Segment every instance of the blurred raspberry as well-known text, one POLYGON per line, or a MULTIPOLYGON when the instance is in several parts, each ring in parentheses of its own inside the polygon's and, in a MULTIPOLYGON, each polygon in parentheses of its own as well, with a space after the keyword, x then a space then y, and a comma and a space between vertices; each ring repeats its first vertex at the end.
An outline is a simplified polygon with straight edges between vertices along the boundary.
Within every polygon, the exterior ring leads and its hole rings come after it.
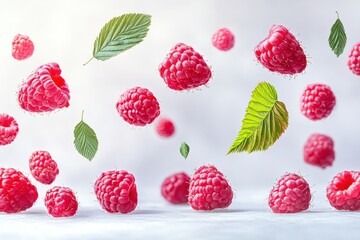
POLYGON ((57 166, 57 164, 52 158, 49 152, 45 151, 37 151, 33 152, 29 160, 29 165, 31 173, 36 180, 44 184, 51 184, 55 179, 59 172, 59 170, 57 166))
POLYGON ((350 52, 348 56, 348 59, 347 64, 349 68, 354 74, 359 75, 360 75, 360 43, 358 43, 354 45, 350 52))
POLYGON ((0 145, 5 145, 9 144, 13 142, 17 135, 19 130, 18 125, 15 119, 11 116, 5 113, 1 113, 3 114, 0 114, 0 145))
POLYGON ((212 44, 218 49, 222 51, 227 51, 233 48, 235 42, 235 38, 233 34, 229 29, 225 28, 221 28, 213 34, 212 39, 212 44))
POLYGON ((320 134, 312 134, 308 139, 305 145, 304 146, 304 159, 306 163, 317 166, 324 169, 325 168, 332 165, 335 158, 334 145, 332 138, 326 135, 320 134))
POLYGON ((28 36, 17 34, 14 38, 12 44, 12 55, 15 59, 19 60, 23 60, 28 58, 31 57, 34 51, 34 45, 32 41, 30 40, 28 36))
POLYGON ((165 138, 170 137, 174 134, 175 130, 175 127, 172 121, 168 119, 164 118, 163 118, 157 122, 156 127, 156 131, 160 136, 165 137, 165 138))
POLYGON ((171 175, 166 178, 163 182, 161 188, 161 193, 164 198, 169 202, 173 204, 176 204, 187 203, 188 199, 189 191, 190 178, 187 174, 183 172, 179 172, 171 175))
POLYGON ((48 211, 48 213, 54 217, 68 217, 73 216, 76 214, 78 207, 78 203, 75 195, 71 189, 67 187, 63 187, 55 186, 47 191, 46 193, 45 200, 45 205, 48 211))

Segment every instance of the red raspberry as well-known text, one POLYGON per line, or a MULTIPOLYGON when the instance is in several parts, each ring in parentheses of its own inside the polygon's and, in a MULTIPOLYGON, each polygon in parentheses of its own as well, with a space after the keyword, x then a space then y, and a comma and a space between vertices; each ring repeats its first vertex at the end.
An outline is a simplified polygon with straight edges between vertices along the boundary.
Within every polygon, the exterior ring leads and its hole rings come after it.
POLYGON ((34 45, 32 41, 30 40, 28 36, 17 34, 14 38, 12 44, 12 55, 15 59, 19 60, 23 60, 27 58, 31 57, 34 51, 34 45))
POLYGON ((7 114, 3 113, 4 114, 0 114, 0 145, 5 145, 9 144, 13 142, 17 135, 19 130, 18 125, 15 119, 7 114))
POLYGON ((222 28, 213 34, 212 39, 212 44, 218 49, 222 51, 227 51, 234 47, 235 38, 233 34, 229 29, 225 28, 222 28))
POLYGON ((23 83, 18 94, 18 100, 20 104, 21 108, 30 112, 47 112, 69 106, 70 95, 68 86, 65 81, 60 75, 61 73, 61 69, 57 63, 50 63, 39 66, 34 73, 29 76, 26 82, 23 83))
POLYGON ((73 216, 76 214, 78 207, 78 203, 75 195, 71 189, 67 187, 65 187, 55 186, 47 191, 46 193, 45 200, 45 205, 48 211, 48 213, 54 217, 68 217, 73 216))
POLYGON ((350 53, 349 54, 347 64, 349 68, 354 74, 359 75, 360 75, 360 43, 358 43, 354 45, 350 53))
POLYGON ((173 135, 175 131, 175 127, 172 121, 168 119, 164 118, 157 122, 156 126, 156 130, 159 135, 163 137, 171 137, 173 135))
POLYGON ((187 174, 183 172, 179 172, 172 175, 166 178, 162 184, 161 189, 162 196, 168 201, 173 204, 177 204, 186 203, 188 200, 189 190, 190 178, 187 174))
POLYGON ((255 55, 262 65, 268 69, 273 72, 277 72, 283 74, 288 74, 292 75, 295 74, 300 73, 306 68, 307 62, 304 52, 299 43, 296 39, 284 26, 278 25, 273 25, 270 30, 268 36, 256 46, 255 51, 255 55))
POLYGON ((12 168, 0 168, 0 212, 11 213, 17 213, 25 210, 33 206, 36 201, 38 197, 38 193, 36 187, 32 185, 28 178, 19 171, 12 168))
POLYGON ((233 196, 233 192, 230 186, 225 178, 221 172, 217 170, 214 166, 203 166, 196 170, 192 177, 190 181, 188 202, 194 210, 213 210, 219 208, 226 208, 231 204, 233 196))
POLYGON ((137 192, 135 183, 135 179, 133 175, 124 170, 118 171, 110 171, 102 173, 95 183, 94 187, 96 196, 99 202, 103 208, 108 212, 113 213, 117 212, 124 213, 130 213, 136 208, 138 200, 137 196, 137 192))
POLYGON ((133 125, 138 126, 145 126, 146 124, 150 124, 159 116, 160 112, 160 107, 158 102, 152 92, 145 88, 138 87, 134 87, 121 94, 120 98, 116 104, 116 108, 121 117, 127 122, 133 125))
POLYGON ((182 43, 177 43, 171 50, 159 67, 159 71, 161 76, 170 89, 181 91, 196 88, 207 83, 210 79, 212 74, 210 69, 204 60, 202 56, 191 47, 186 45, 182 43))
POLYGON ((55 179, 59 172, 59 170, 57 166, 57 164, 52 158, 49 152, 45 151, 37 151, 33 152, 29 160, 29 164, 31 173, 36 180, 44 184, 51 184, 55 179))
POLYGON ((323 168, 323 169, 329 166, 332 166, 332 164, 335 158, 334 145, 332 138, 326 135, 320 134, 312 134, 308 139, 305 145, 304 146, 304 160, 309 164, 317 166, 323 168))
POLYGON ((286 173, 278 182, 273 188, 270 193, 268 201, 268 204, 274 213, 294 213, 298 212, 303 211, 309 208, 311 197, 310 188, 306 180, 302 177, 296 174, 292 173, 286 173))
POLYGON ((306 87, 303 93, 301 99, 301 112, 308 118, 312 120, 319 120, 327 117, 332 111, 336 103, 336 99, 330 87, 324 84, 311 84, 306 87))
POLYGON ((332 181, 328 186, 326 190, 326 195, 329 202, 333 207, 339 210, 343 210, 354 211, 360 210, 360 172, 350 171, 343 171, 335 176, 332 181))

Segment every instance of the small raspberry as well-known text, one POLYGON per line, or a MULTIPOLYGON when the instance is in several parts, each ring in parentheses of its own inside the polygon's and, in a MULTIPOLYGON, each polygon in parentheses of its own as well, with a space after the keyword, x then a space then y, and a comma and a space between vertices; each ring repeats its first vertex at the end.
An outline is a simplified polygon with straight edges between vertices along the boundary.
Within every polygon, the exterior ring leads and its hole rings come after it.
POLYGON ((152 92, 145 88, 138 87, 134 87, 121 94, 120 98, 116 104, 116 108, 121 117, 127 122, 133 125, 138 126, 144 126, 147 124, 151 124, 160 114, 160 107, 158 102, 152 92))
POLYGON ((95 183, 94 187, 96 196, 99 202, 103 208, 108 212, 113 213, 117 212, 124 213, 130 213, 136 208, 138 200, 137 196, 137 192, 135 183, 135 179, 133 175, 124 170, 118 171, 110 171, 102 173, 95 183))
POLYGON ((219 208, 226 208, 231 204, 233 196, 233 192, 230 186, 225 178, 221 172, 217 170, 214 166, 203 166, 197 169, 191 178, 190 182, 188 202, 194 210, 213 210, 219 208))
POLYGON ((65 187, 55 186, 47 191, 46 193, 45 200, 45 205, 48 211, 48 213, 54 217, 68 217, 73 216, 76 214, 78 207, 78 203, 75 195, 71 189, 67 187, 65 187))
POLYGON ((4 114, 0 114, 0 145, 5 145, 9 144, 13 142, 17 135, 19 130, 18 125, 15 119, 7 114, 3 113, 4 114))
POLYGON ((44 184, 51 184, 55 179, 59 172, 59 170, 57 166, 57 164, 52 158, 49 152, 45 151, 37 151, 33 152, 29 160, 29 164, 31 173, 36 180, 44 184))
POLYGON ((306 180, 302 177, 296 174, 292 173, 286 173, 278 182, 273 188, 270 193, 268 201, 268 204, 274 213, 294 213, 298 212, 303 211, 309 208, 311 197, 310 188, 306 180))
POLYGON ((174 134, 175 130, 175 127, 172 121, 168 119, 164 118, 157 122, 156 127, 156 131, 160 136, 165 137, 170 137, 174 134))
POLYGON ((360 75, 360 42, 356 44, 355 44, 351 50, 348 56, 348 59, 347 64, 349 68, 354 74, 359 75, 360 75))
POLYGON ((323 169, 329 166, 332 166, 333 162, 335 158, 334 145, 332 138, 326 135, 320 134, 312 134, 308 139, 305 145, 304 146, 304 160, 309 164, 317 166, 323 168, 323 169))
POLYGON ((333 207, 339 210, 357 211, 360 210, 360 172, 350 171, 343 171, 335 176, 332 181, 328 186, 326 190, 326 195, 329 202, 333 207))
POLYGON ((212 44, 218 49, 222 51, 227 51, 234 47, 235 38, 233 34, 229 29, 225 28, 221 28, 213 34, 212 39, 212 44))
POLYGON ((25 210, 33 206, 36 201, 38 197, 38 193, 36 187, 32 185, 28 178, 19 171, 12 168, 0 168, 0 212, 11 213, 17 213, 25 210))
POLYGON ((34 51, 34 45, 32 41, 30 40, 28 36, 17 34, 14 38, 12 44, 12 55, 15 59, 19 60, 23 60, 28 58, 31 57, 34 51))
POLYGON ((190 178, 187 174, 183 172, 179 172, 172 175, 166 178, 162 184, 161 189, 162 196, 168 201, 173 204, 176 204, 187 203, 188 199, 189 191, 190 178))
POLYGON ((327 117, 332 111, 336 103, 336 99, 330 87, 324 84, 311 84, 306 87, 303 93, 301 99, 301 112, 308 118, 312 120, 319 120, 327 117))
POLYGON ((28 77, 26 82, 23 83, 18 94, 18 100, 21 108, 30 112, 47 112, 69 106, 70 95, 68 86, 65 81, 60 75, 61 73, 61 69, 57 63, 49 63, 39 66, 35 71, 35 72, 28 77))
POLYGON ((207 83, 210 79, 212 74, 210 69, 204 60, 202 56, 191 47, 186 45, 182 43, 177 43, 171 50, 159 67, 159 71, 161 76, 170 89, 181 91, 196 88, 207 83))
POLYGON ((273 25, 270 30, 268 36, 256 46, 255 50, 255 54, 260 63, 269 70, 273 72, 277 72, 283 74, 288 74, 293 75, 302 72, 306 68, 307 62, 304 52, 299 43, 293 35, 284 26, 278 25, 273 25))

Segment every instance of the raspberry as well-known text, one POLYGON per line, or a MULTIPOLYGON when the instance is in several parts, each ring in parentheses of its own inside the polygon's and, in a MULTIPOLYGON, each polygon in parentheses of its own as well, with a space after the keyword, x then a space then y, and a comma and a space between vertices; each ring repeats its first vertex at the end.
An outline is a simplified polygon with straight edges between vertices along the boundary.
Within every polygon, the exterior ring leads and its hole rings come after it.
POLYGON ((255 47, 255 54, 260 63, 269 70, 273 72, 277 72, 283 74, 288 74, 293 75, 302 72, 306 68, 307 62, 304 52, 299 43, 296 39, 284 26, 278 25, 273 25, 270 30, 268 36, 255 47))
POLYGON ((21 108, 30 112, 47 112, 69 106, 70 95, 68 86, 65 81, 60 75, 61 73, 61 69, 57 63, 49 63, 39 66, 35 71, 35 72, 28 77, 26 82, 23 83, 18 94, 18 100, 21 108))
POLYGON ((233 196, 233 192, 230 186, 225 178, 221 172, 217 170, 214 166, 203 166, 196 170, 192 177, 190 181, 188 202, 194 210, 213 210, 219 208, 226 208, 231 204, 233 196))
POLYGON ((172 121, 168 119, 164 118, 157 122, 156 126, 156 130, 159 135, 163 137, 171 137, 173 135, 175 131, 175 127, 172 121))
POLYGON ((118 171, 110 171, 102 173, 95 183, 94 187, 96 196, 99 202, 103 208, 108 212, 113 213, 117 212, 124 213, 130 213, 136 208, 138 200, 137 196, 137 192, 135 183, 135 179, 133 175, 124 170, 118 171))
POLYGON ((45 151, 37 151, 33 152, 29 160, 29 164, 31 173, 36 180, 44 184, 51 184, 55 179, 59 172, 59 170, 57 166, 57 164, 52 158, 49 152, 45 151))
POLYGON ((31 57, 34 51, 34 45, 32 41, 30 40, 28 36, 17 34, 14 38, 12 44, 12 55, 15 59, 19 60, 23 60, 28 58, 31 57))
POLYGON ((324 84, 311 84, 306 87, 303 93, 301 99, 301 112, 308 118, 312 120, 319 120, 327 117, 332 111, 336 103, 336 99, 330 87, 324 84))
POLYGON ((0 168, 0 212, 11 213, 17 213, 25 210, 33 206, 36 201, 38 197, 38 193, 36 187, 32 185, 28 178, 19 171, 12 168, 0 168))
POLYGON ((159 71, 161 76, 170 89, 181 91, 196 88, 207 83, 210 79, 212 74, 210 69, 204 60, 202 56, 191 47, 186 45, 182 43, 177 43, 171 50, 159 67, 159 71))
POLYGON ((177 204, 186 203, 188 200, 190 178, 187 174, 183 172, 179 172, 172 175, 166 178, 162 184, 161 189, 162 196, 168 201, 173 204, 177 204))
POLYGON ((354 74, 359 75, 360 75, 360 43, 358 43, 354 45, 350 53, 349 54, 347 64, 349 68, 354 74))
POLYGON ((317 166, 324 169, 325 168, 329 166, 332 166, 332 164, 335 158, 334 145, 332 138, 326 135, 320 134, 312 134, 308 139, 305 145, 304 146, 304 160, 309 164, 317 166))
POLYGON ((225 28, 222 28, 213 34, 212 39, 212 44, 218 49, 222 51, 227 51, 234 47, 235 38, 233 34, 229 29, 225 28))
POLYGON ((7 114, 3 113, 4 114, 0 114, 0 145, 5 145, 9 144, 13 142, 17 135, 19 130, 18 125, 15 119, 7 114))
POLYGON ((138 126, 145 126, 146 124, 150 124, 159 116, 160 112, 160 107, 158 102, 152 92, 145 88, 138 87, 134 87, 121 94, 120 98, 116 104, 116 108, 121 117, 127 122, 133 125, 138 126))
POLYGON ((298 212, 303 211, 309 208, 311 197, 310 189, 308 184, 306 180, 302 177, 296 174, 292 173, 286 173, 278 182, 273 188, 270 193, 268 201, 268 204, 274 213, 294 213, 298 212))
POLYGON ((55 186, 47 191, 45 197, 45 205, 48 211, 48 213, 54 217, 68 217, 73 216, 76 214, 78 207, 78 203, 75 195, 71 189, 67 187, 65 187, 55 186))
POLYGON ((339 210, 343 210, 354 211, 360 210, 360 172, 350 171, 343 171, 335 176, 332 181, 328 186, 326 190, 326 195, 329 202, 333 207, 339 210))

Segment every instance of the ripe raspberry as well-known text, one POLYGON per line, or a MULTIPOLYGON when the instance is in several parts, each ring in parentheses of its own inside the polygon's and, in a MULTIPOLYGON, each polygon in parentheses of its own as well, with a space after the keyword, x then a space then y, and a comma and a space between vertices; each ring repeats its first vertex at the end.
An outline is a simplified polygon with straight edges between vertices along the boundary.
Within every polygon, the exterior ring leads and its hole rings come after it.
POLYGON ((19 60, 23 60, 27 58, 31 57, 34 51, 34 45, 32 41, 30 40, 28 36, 17 34, 14 38, 12 44, 12 55, 15 59, 19 60))
POLYGON ((298 212, 303 211, 309 208, 311 197, 310 189, 308 184, 306 180, 302 177, 296 174, 292 173, 286 173, 278 182, 273 188, 270 193, 268 201, 268 204, 274 213, 294 213, 298 212))
POLYGON ((118 171, 110 171, 102 173, 95 183, 94 187, 96 196, 99 202, 103 208, 108 212, 113 213, 117 212, 124 213, 130 213, 136 208, 138 200, 137 196, 137 192, 135 183, 135 179, 133 175, 124 170, 118 171))
POLYGON ((354 211, 360 210, 360 172, 350 171, 343 171, 335 176, 332 181, 328 186, 326 190, 326 195, 328 199, 330 204, 335 208, 339 210, 343 210, 354 211))
POLYGON ((327 117, 332 111, 336 103, 336 99, 330 87, 324 84, 311 84, 306 87, 303 93, 301 99, 301 112, 308 118, 312 120, 319 120, 327 117))
POLYGON ((26 82, 23 83, 18 94, 18 100, 21 108, 30 112, 47 112, 69 106, 70 95, 68 86, 65 81, 60 75, 61 73, 61 69, 57 63, 49 63, 40 66, 28 77, 26 82))
POLYGON ((161 189, 162 196, 168 201, 173 204, 187 203, 188 199, 189 191, 190 178, 187 174, 183 172, 179 172, 172 175, 166 178, 162 184, 161 189))
POLYGON ((29 160, 29 164, 31 173, 36 180, 44 184, 51 184, 55 179, 59 172, 59 170, 57 166, 57 164, 52 158, 49 152, 45 151, 37 151, 33 152, 29 160))
POLYGON ((332 164, 335 158, 334 145, 332 138, 326 135, 320 134, 312 134, 308 139, 305 145, 304 146, 304 160, 309 164, 317 166, 323 168, 323 169, 329 166, 332 166, 332 164))
POLYGON ((171 50, 159 67, 159 71, 161 76, 170 89, 181 91, 192 89, 206 84, 210 79, 212 74, 210 69, 204 60, 202 56, 191 47, 186 45, 182 43, 177 43, 171 50))
POLYGON ((172 121, 168 119, 164 118, 157 122, 156 126, 156 130, 159 135, 163 137, 171 137, 173 135, 175 131, 175 127, 172 121))
POLYGON ((32 185, 28 178, 19 171, 12 168, 0 168, 0 212, 11 213, 15 213, 23 211, 33 206, 38 197, 38 193, 36 187, 32 185))
POLYGON ((217 170, 214 166, 203 166, 196 170, 192 177, 190 181, 189 193, 188 202, 194 210, 213 210, 219 208, 226 208, 231 204, 233 196, 233 192, 230 186, 225 178, 221 172, 217 170))
POLYGON ((45 205, 48 211, 48 213, 54 217, 68 217, 73 216, 76 214, 78 207, 78 203, 75 195, 71 189, 67 187, 65 187, 55 186, 47 191, 46 193, 45 200, 45 205))
POLYGON ((358 43, 354 45, 350 53, 349 54, 347 64, 349 68, 354 74, 359 75, 360 75, 360 43, 358 43))
POLYGON ((121 94, 120 98, 116 104, 116 108, 121 117, 127 122, 133 125, 138 126, 145 126, 146 124, 150 124, 159 116, 160 112, 160 107, 158 102, 152 92, 145 88, 138 87, 134 87, 121 94))
POLYGON ((270 30, 268 36, 255 47, 255 54, 260 63, 269 70, 273 72, 277 72, 283 74, 288 74, 293 75, 302 72, 306 68, 307 62, 304 52, 299 43, 296 39, 284 26, 278 25, 273 25, 270 30))
POLYGON ((221 28, 213 34, 212 39, 212 44, 218 49, 222 51, 227 51, 234 47, 235 38, 233 34, 229 29, 225 28, 221 28))
POLYGON ((4 114, 0 114, 0 145, 5 145, 9 144, 13 142, 17 135, 19 130, 18 125, 15 119, 7 114, 3 113, 4 114))

